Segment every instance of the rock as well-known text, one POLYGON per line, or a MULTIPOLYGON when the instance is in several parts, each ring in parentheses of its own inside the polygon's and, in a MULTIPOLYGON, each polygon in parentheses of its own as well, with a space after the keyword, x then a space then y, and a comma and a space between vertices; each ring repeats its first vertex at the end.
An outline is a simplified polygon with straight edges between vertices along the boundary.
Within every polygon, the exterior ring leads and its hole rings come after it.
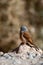
POLYGON ((0 52, 0 56, 3 56, 4 53, 2 52, 0 52))
POLYGON ((3 57, 5 57, 7 59, 11 59, 12 56, 6 53, 6 55, 5 53, 3 57))
POLYGON ((40 49, 37 51, 33 48, 30 47, 25 44, 23 45, 21 45, 17 54, 14 50, 14 52, 9 52, 2 55, 2 57, 0 54, 0 65, 29 65, 27 64, 32 65, 43 65, 43 51, 40 49))

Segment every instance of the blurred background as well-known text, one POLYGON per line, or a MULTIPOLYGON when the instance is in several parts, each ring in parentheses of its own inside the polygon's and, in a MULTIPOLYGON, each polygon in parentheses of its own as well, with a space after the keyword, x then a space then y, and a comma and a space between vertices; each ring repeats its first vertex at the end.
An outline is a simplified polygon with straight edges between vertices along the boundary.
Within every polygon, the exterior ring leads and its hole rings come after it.
POLYGON ((0 0, 0 51, 7 52, 12 50, 18 46, 20 44, 19 33, 21 25, 26 25, 30 32, 31 32, 32 36, 33 39, 35 44, 43 50, 43 0, 0 0))

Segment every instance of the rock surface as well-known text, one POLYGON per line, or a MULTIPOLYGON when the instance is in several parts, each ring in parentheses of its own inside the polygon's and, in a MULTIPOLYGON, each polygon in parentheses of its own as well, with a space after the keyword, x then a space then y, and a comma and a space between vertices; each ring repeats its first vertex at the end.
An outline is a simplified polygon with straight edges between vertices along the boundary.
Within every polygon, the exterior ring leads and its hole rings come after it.
POLYGON ((41 49, 40 48, 37 52, 34 48, 31 48, 28 46, 24 44, 25 45, 21 45, 17 54, 14 50, 14 52, 9 52, 4 54, 3 52, 0 52, 0 65, 43 65, 43 53, 41 49))

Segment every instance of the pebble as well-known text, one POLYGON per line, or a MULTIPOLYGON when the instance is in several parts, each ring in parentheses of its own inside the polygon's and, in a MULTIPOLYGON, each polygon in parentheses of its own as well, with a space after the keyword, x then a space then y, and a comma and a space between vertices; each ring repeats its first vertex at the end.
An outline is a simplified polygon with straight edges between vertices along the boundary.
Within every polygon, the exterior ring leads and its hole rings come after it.
POLYGON ((5 53, 3 57, 5 57, 7 59, 11 59, 11 56, 6 53, 5 53))
POLYGON ((0 52, 0 56, 3 56, 5 54, 2 52, 0 52))

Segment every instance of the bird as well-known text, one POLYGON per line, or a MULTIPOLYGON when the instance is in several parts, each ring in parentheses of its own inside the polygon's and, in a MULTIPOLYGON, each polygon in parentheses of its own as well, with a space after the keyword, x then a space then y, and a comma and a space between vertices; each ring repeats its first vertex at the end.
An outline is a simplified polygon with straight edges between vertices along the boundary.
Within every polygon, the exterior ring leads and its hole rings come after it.
POLYGON ((28 30, 26 26, 21 26, 20 29, 20 38, 22 42, 22 44, 26 44, 31 47, 34 47, 37 51, 38 49, 38 48, 33 42, 32 36, 31 35, 28 31, 28 30))

